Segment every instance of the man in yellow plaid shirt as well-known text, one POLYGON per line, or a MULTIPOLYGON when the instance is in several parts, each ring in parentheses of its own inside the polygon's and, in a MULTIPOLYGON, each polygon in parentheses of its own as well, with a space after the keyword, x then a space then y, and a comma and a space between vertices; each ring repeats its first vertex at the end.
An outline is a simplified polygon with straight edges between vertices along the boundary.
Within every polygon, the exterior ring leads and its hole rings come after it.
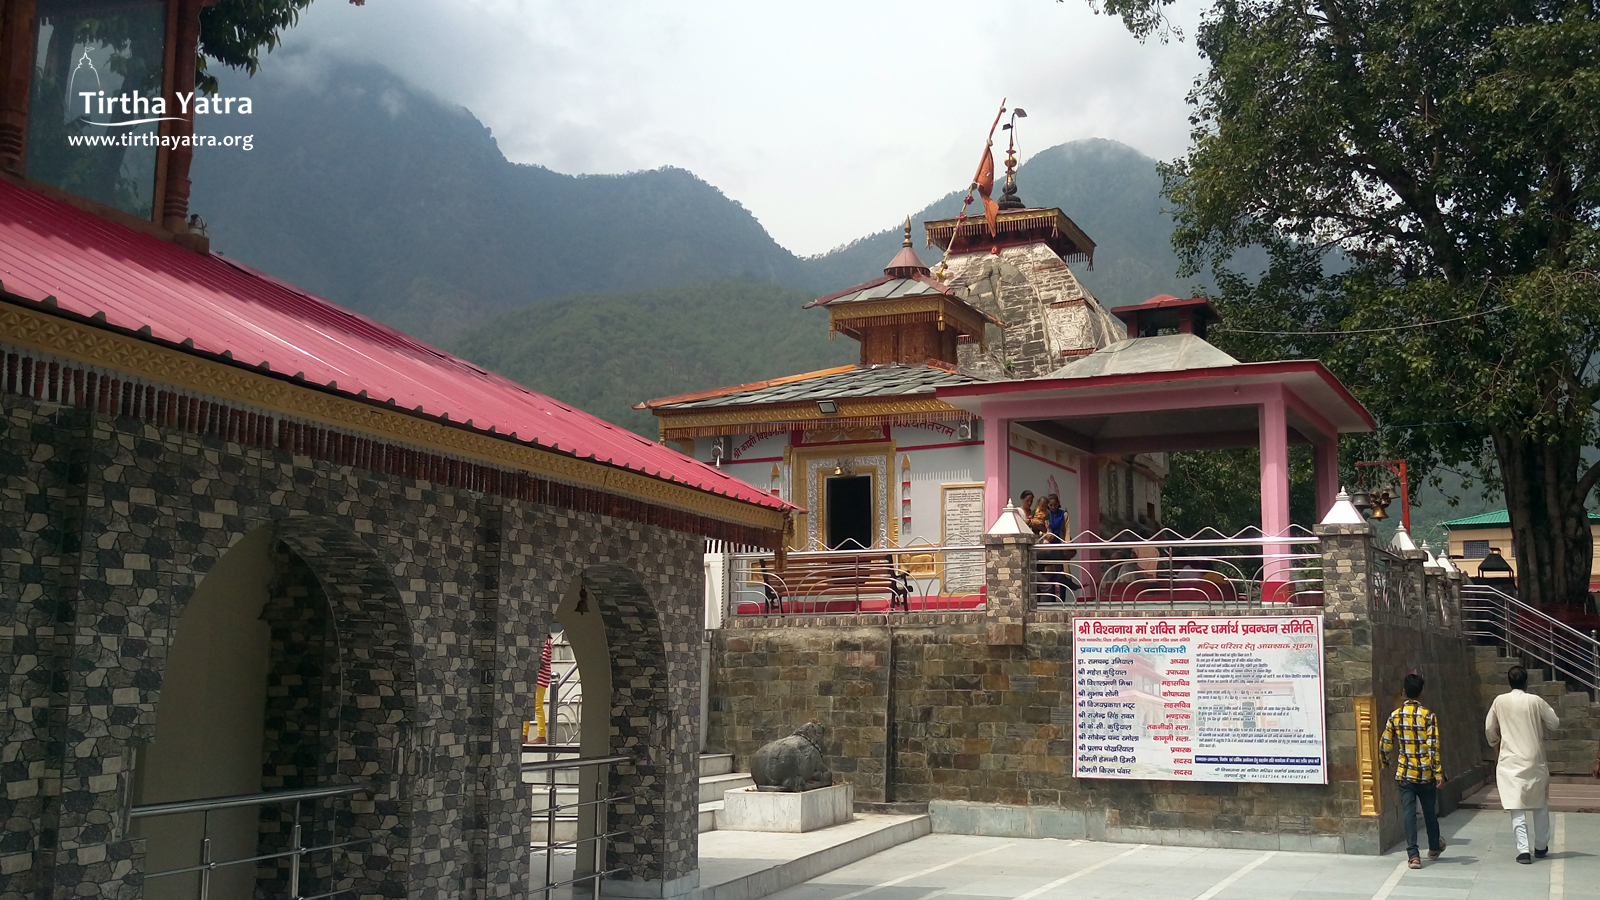
POLYGON ((1437 719, 1432 712, 1418 702, 1424 686, 1424 679, 1420 674, 1412 673, 1405 676, 1403 686, 1407 699, 1392 712, 1385 726, 1380 744, 1383 765, 1388 766, 1393 754, 1400 797, 1400 810, 1407 843, 1408 863, 1411 869, 1421 869, 1415 809, 1420 804, 1429 843, 1429 859, 1437 859, 1445 848, 1439 829, 1437 811, 1437 788, 1447 780, 1442 767, 1437 719))

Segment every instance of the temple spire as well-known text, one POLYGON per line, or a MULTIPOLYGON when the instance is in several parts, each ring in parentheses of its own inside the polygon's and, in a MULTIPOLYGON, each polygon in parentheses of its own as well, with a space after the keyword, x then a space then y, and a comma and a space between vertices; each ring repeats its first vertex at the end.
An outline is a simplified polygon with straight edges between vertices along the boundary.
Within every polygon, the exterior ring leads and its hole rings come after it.
POLYGON ((928 276, 930 271, 914 250, 911 237, 912 224, 909 215, 905 221, 902 249, 899 252, 884 270, 886 276, 907 278, 917 275, 928 276))
POLYGON ((1005 180, 1001 198, 997 205, 1001 209, 1020 209, 1026 207, 1019 197, 1015 177, 1017 163, 1015 135, 1015 122, 1017 118, 1026 118, 1026 112, 1020 109, 1014 109, 1012 119, 1004 128, 1010 133, 1006 161, 1005 180))

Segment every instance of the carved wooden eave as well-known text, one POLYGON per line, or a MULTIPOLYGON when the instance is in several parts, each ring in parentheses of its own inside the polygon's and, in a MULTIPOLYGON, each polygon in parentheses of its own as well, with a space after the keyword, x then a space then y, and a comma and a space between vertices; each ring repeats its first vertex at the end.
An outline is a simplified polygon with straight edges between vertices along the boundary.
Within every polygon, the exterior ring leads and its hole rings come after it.
POLYGON ((959 334, 979 337, 980 343, 984 341, 986 317, 980 312, 952 297, 941 293, 893 300, 878 300, 828 305, 830 333, 842 333, 859 341, 867 328, 934 322, 941 331, 951 327, 959 334))
POLYGON ((957 219, 951 219, 927 222, 925 226, 927 245, 941 249, 949 248, 954 253, 986 251, 991 247, 1038 241, 1044 242, 1064 260, 1071 262, 1087 262, 1092 268, 1095 244, 1082 229, 1059 209, 1026 209, 1003 210, 998 213, 995 236, 990 234, 986 220, 982 216, 961 220, 959 233, 956 232, 957 219))
POLYGON ((656 409, 662 441, 673 441, 689 438, 733 434, 767 434, 826 425, 831 428, 849 428, 974 420, 973 414, 929 396, 908 398, 889 398, 873 397, 836 400, 838 411, 832 414, 822 414, 815 402, 773 404, 678 412, 656 409))

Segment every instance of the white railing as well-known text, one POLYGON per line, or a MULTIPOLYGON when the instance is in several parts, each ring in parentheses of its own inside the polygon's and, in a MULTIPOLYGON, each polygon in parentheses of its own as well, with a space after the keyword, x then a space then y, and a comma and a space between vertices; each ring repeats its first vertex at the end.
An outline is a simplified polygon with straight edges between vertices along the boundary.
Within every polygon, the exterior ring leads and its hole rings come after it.
POLYGON ((1319 538, 1304 532, 1283 537, 1265 537, 1253 530, 1229 537, 1209 530, 1196 537, 1183 537, 1166 530, 1149 539, 1128 531, 1105 540, 1083 533, 1070 542, 1042 543, 1037 546, 1036 598, 1038 607, 1162 608, 1235 610, 1268 607, 1321 607, 1324 601, 1319 538))
POLYGON ((775 554, 769 552, 728 554, 722 615, 795 615, 869 612, 969 611, 982 610, 986 551, 979 544, 923 545, 879 549, 788 552, 780 570, 775 554))

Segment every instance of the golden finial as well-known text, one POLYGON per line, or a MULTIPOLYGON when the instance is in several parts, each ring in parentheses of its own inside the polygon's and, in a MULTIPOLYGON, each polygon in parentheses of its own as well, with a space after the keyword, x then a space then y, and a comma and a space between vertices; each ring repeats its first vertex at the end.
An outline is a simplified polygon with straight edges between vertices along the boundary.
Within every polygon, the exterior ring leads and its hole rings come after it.
POLYGON ((905 223, 903 246, 909 248, 913 246, 912 241, 912 227, 911 218, 907 216, 905 223))

